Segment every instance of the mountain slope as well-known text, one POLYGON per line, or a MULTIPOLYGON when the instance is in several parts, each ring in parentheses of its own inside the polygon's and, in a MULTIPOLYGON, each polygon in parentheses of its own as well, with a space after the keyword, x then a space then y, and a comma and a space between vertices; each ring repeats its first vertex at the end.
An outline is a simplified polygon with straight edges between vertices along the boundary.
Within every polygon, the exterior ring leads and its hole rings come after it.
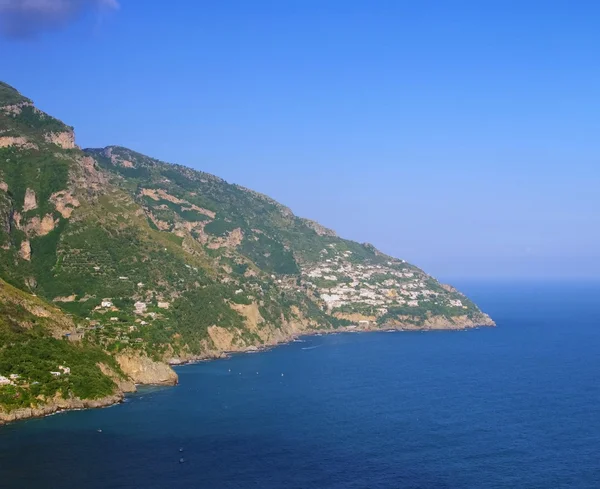
POLYGON ((315 222, 295 216, 288 208, 261 194, 191 168, 165 163, 121 147, 82 150, 76 146, 72 128, 33 107, 32 102, 6 84, 0 84, 0 277, 17 288, 53 304, 79 324, 80 342, 95 350, 110 353, 134 382, 174 381, 156 362, 179 362, 278 343, 303 332, 354 329, 400 328, 405 329, 461 328, 494 323, 466 297, 404 261, 383 254, 370 245, 345 240, 315 222), (155 377, 142 373, 154 370, 155 377))
POLYGON ((0 425, 3 421, 28 417, 35 413, 46 414, 61 409, 110 404, 122 398, 123 388, 127 389, 126 377, 113 358, 95 345, 78 341, 70 341, 66 338, 72 335, 75 340, 79 334, 76 321, 57 308, 0 280, 0 425))

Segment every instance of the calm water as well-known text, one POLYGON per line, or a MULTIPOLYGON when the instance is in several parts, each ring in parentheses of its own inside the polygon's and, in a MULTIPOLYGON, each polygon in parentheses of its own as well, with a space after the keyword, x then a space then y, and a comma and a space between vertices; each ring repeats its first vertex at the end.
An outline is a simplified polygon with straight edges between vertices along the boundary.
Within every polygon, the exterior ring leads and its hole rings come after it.
POLYGON ((101 410, 74 412, 0 428, 0 488, 262 488, 528 488, 600 488, 600 285, 494 284, 463 287, 496 319, 499 328, 460 332, 345 334, 311 338, 266 352, 179 368, 181 385, 175 388, 149 389, 130 398, 124 405, 101 410))

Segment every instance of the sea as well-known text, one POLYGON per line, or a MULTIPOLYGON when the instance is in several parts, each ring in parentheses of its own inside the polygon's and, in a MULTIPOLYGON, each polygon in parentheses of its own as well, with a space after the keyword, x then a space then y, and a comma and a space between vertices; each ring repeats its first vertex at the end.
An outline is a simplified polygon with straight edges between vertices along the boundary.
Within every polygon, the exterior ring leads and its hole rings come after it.
POLYGON ((0 427, 0 488, 103 488, 328 489, 469 488, 600 488, 600 283, 580 282, 486 282, 457 284, 497 321, 497 327, 463 331, 350 333, 309 337, 259 353, 235 355, 226 359, 179 367, 180 384, 173 388, 143 388, 120 405, 104 409, 70 412, 0 427))

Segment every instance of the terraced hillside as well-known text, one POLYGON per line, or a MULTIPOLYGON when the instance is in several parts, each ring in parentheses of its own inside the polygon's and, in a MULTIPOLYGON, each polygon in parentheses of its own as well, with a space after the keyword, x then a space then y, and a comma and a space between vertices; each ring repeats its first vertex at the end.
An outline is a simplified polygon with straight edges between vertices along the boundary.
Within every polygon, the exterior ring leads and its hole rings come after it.
MULTIPOLYGON (((179 362, 278 343, 300 333, 321 330, 396 328, 461 328, 494 323, 461 293, 440 283, 406 261, 383 254, 370 245, 345 240, 315 222, 295 216, 288 208, 265 196, 212 175, 159 161, 121 147, 82 150, 76 146, 73 129, 34 107, 31 101, 6 84, 0 84, 0 277, 24 294, 34 294, 69 320, 60 343, 112 356, 125 376, 140 382, 153 381, 152 376, 143 376, 150 364, 159 381, 173 381, 160 362, 179 362)), ((33 380, 23 373, 21 380, 30 390, 33 380)), ((0 362, 0 376, 13 374, 0 362)), ((106 386, 118 368, 104 374, 106 386)), ((69 386, 64 396, 81 394, 69 386)))

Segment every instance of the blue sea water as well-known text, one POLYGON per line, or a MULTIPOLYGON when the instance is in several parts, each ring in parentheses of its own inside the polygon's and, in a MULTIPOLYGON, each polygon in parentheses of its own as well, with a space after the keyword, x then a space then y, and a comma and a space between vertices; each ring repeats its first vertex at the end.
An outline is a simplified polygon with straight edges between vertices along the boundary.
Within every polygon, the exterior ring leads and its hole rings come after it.
POLYGON ((0 427, 0 488, 7 488, 287 488, 600 488, 600 284, 495 284, 466 284, 463 288, 497 321, 498 327, 461 332, 413 332, 352 334, 312 337, 264 352, 178 368, 181 384, 174 388, 143 389, 124 404, 106 409, 67 413, 0 427))

